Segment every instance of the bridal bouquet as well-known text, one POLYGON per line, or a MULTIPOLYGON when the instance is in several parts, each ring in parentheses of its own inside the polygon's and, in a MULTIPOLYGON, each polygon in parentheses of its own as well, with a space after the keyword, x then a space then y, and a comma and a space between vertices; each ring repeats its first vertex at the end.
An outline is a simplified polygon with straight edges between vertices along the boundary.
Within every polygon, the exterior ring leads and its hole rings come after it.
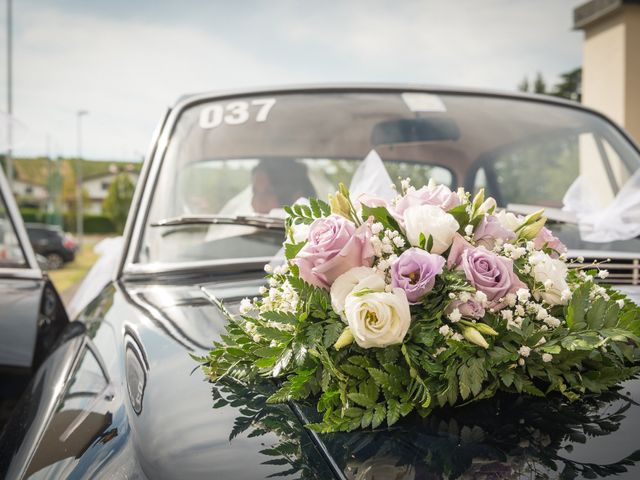
POLYGON ((524 217, 497 210, 495 200, 480 192, 475 196, 432 183, 416 190, 407 178, 391 203, 366 194, 353 199, 344 185, 327 203, 317 200, 287 208, 286 264, 266 268, 268 284, 260 289, 261 297, 242 301, 237 316, 221 307, 229 319, 225 335, 202 360, 206 374, 215 382, 230 377, 245 382, 257 377, 273 377, 278 387, 268 401, 274 403, 309 399, 323 416, 321 421, 308 426, 321 433, 392 425, 412 411, 427 416, 434 408, 480 400, 503 390, 542 397, 557 392, 572 401, 589 392, 601 392, 637 374, 640 355, 640 308, 621 293, 599 282, 608 275, 601 265, 567 260, 565 246, 546 227, 542 210, 524 217))

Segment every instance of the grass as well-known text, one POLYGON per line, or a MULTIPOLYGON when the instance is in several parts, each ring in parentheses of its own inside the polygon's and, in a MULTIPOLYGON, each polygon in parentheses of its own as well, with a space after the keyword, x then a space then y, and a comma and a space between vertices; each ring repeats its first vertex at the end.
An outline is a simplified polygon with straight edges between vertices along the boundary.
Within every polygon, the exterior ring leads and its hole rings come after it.
POLYGON ((102 237, 85 237, 82 249, 76 253, 76 257, 74 261, 67 264, 61 269, 49 272, 49 277, 60 295, 63 295, 81 281, 99 257, 94 253, 93 248, 102 237))

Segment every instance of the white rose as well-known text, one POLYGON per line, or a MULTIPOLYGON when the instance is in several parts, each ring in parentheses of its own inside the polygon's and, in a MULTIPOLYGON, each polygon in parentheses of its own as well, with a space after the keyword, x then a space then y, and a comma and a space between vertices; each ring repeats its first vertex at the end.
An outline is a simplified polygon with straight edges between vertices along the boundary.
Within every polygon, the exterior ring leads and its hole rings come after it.
POLYGON ((512 213, 505 210, 502 210, 495 215, 502 227, 506 229, 514 232, 518 229, 520 225, 520 221, 516 215, 512 213))
POLYGON ((374 271, 371 267, 353 267, 338 277, 331 286, 330 293, 332 307, 336 313, 343 315, 345 306, 345 298, 355 289, 358 291, 367 288, 377 291, 384 291, 385 287, 385 283, 383 273, 374 271))
POLYGON ((291 226, 291 234, 293 242, 297 244, 308 240, 310 229, 310 224, 295 224, 291 226))
POLYGON ((430 253, 443 254, 452 243, 455 234, 460 226, 453 216, 447 213, 438 206, 428 205, 419 205, 407 208, 404 213, 405 231, 407 238, 412 246, 420 246, 420 236, 421 232, 427 240, 430 234, 434 242, 430 253))
POLYGON ((542 251, 534 252, 530 257, 529 261, 532 266, 532 275, 536 281, 544 285, 544 290, 540 292, 534 292, 534 297, 539 300, 541 298, 551 305, 563 305, 567 303, 567 299, 563 292, 569 288, 566 279, 568 269, 566 264, 560 260, 552 258, 542 251))
POLYGON ((396 288, 389 292, 372 292, 359 295, 355 292, 348 295, 345 302, 345 315, 349 326, 356 342, 361 348, 382 347, 401 343, 407 333, 411 320, 409 304, 403 289, 396 288))

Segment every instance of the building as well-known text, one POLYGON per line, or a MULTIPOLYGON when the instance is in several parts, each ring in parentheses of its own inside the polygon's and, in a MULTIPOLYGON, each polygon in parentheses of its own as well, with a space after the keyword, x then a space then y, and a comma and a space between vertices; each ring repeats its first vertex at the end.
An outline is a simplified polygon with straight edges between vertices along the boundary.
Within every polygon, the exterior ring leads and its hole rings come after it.
MULTIPOLYGON (((107 197, 109 189, 114 180, 119 173, 118 169, 109 169, 111 171, 94 175, 83 179, 83 187, 88 197, 88 201, 84 207, 85 214, 97 215, 102 214, 102 205, 105 198, 107 197)), ((127 169, 123 170, 128 176, 132 183, 135 185, 139 176, 139 172, 132 169, 127 169)))
MULTIPOLYGON (((52 162, 45 157, 37 158, 14 158, 15 176, 12 185, 12 189, 17 201, 21 206, 35 209, 42 214, 54 210, 59 213, 69 208, 76 208, 68 202, 75 203, 75 179, 74 170, 77 165, 76 160, 62 159, 52 162)), ((125 173, 134 184, 139 176, 140 164, 86 160, 82 162, 84 175, 82 184, 85 198, 84 210, 87 215, 103 215, 102 204, 107 195, 110 186, 119 173, 125 173)))
POLYGON ((623 127, 640 143, 640 0, 592 0, 577 7, 574 11, 574 28, 585 31, 583 51, 582 94, 582 104, 602 112, 623 127))
POLYGON ((19 178, 14 178, 12 185, 12 190, 15 197, 19 200, 20 204, 28 204, 28 205, 36 208, 45 206, 49 198, 49 194, 47 186, 43 185, 19 178))

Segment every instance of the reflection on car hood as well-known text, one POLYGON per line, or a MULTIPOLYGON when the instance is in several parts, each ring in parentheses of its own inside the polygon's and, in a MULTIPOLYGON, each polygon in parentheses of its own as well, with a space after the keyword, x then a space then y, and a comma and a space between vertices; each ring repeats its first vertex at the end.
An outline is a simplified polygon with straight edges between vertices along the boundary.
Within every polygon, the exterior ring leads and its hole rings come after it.
MULTIPOLYGON (((313 439, 338 471, 347 478, 396 478, 400 479, 456 477, 519 478, 543 472, 552 478, 561 474, 583 477, 619 475, 615 478, 640 478, 640 451, 636 451, 636 434, 640 426, 640 380, 631 380, 617 392, 588 397, 585 401, 568 405, 561 398, 541 399, 505 395, 464 407, 435 411, 429 418, 410 417, 392 428, 374 431, 313 435, 313 439)), ((318 420, 313 405, 298 404, 293 409, 267 405, 266 399, 274 387, 270 382, 248 385, 230 380, 220 385, 208 385, 212 393, 208 400, 215 409, 206 413, 226 418, 236 415, 232 425, 226 420, 216 422, 219 436, 226 425, 227 433, 234 437, 230 446, 250 438, 261 439, 272 446, 260 452, 265 462, 287 465, 291 470, 311 476, 318 473, 309 458, 308 433, 301 434, 298 417, 303 422, 318 420), (301 465, 311 465, 305 470, 301 465)), ((183 334, 195 336, 191 341, 192 347, 210 340, 212 319, 218 335, 222 329, 221 314, 203 298, 210 295, 222 300, 233 310, 240 298, 259 285, 257 281, 249 285, 203 285, 198 288, 208 294, 195 301, 191 296, 198 290, 192 287, 159 289, 156 296, 149 296, 147 288, 135 290, 134 297, 146 290, 146 308, 164 312, 171 321, 182 325, 183 334), (198 329, 199 318, 209 326, 209 333, 198 329), (185 325, 189 315, 191 325, 185 325)), ((189 409, 195 418, 204 406, 188 399, 189 409)), ((194 399, 197 395, 183 391, 179 396, 194 399)), ((170 414, 176 407, 166 403, 163 407, 170 414)), ((197 425, 189 420, 189 429, 198 430, 197 425)), ((176 379, 186 373, 173 370, 176 379)), ((168 376, 162 382, 176 382, 168 376)))

